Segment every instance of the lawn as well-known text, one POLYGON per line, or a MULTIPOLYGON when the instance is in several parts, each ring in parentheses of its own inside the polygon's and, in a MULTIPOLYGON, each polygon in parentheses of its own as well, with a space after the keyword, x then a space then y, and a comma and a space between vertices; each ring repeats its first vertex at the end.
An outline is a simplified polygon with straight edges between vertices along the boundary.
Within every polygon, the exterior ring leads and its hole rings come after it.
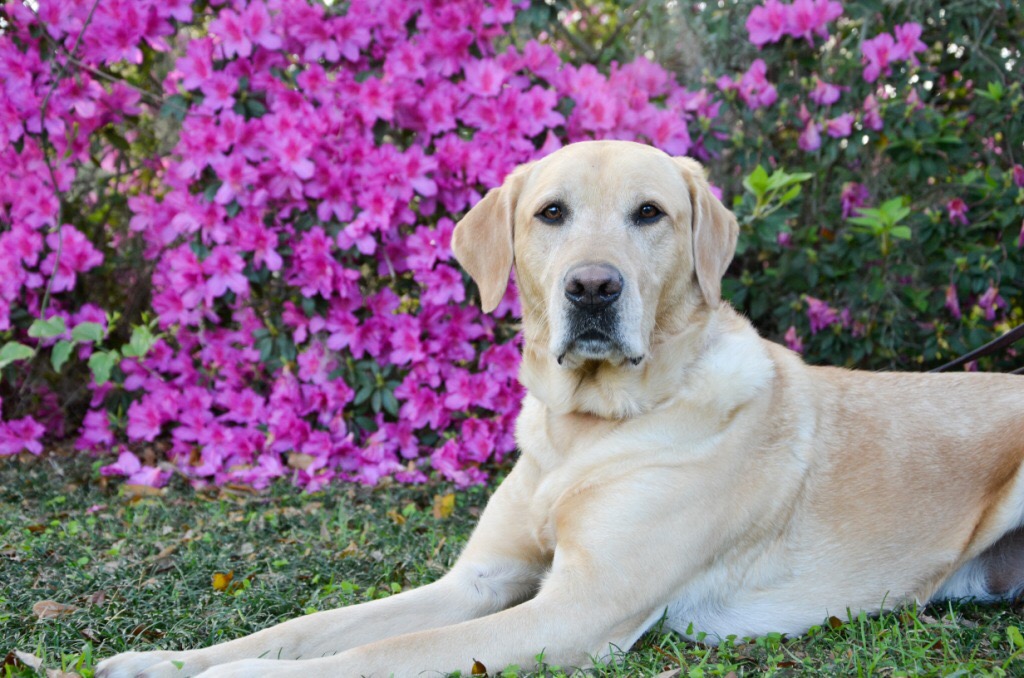
MULTIPOLYGON (((393 594, 437 579, 454 562, 490 492, 484 488, 456 492, 448 485, 365 488, 339 485, 315 494, 301 494, 283 484, 258 494, 240 488, 198 492, 177 481, 162 495, 137 496, 101 478, 90 459, 52 456, 2 460, 0 477, 0 657, 6 656, 2 675, 37 675, 15 657, 14 650, 43 659, 43 667, 90 677, 97 660, 121 651, 201 646, 240 636, 287 618, 393 594)), ((944 604, 886 615, 880 619, 829 619, 798 640, 771 637, 709 649, 660 630, 649 631, 622 662, 594 671, 599 676, 683 675, 688 676, 800 675, 1024 675, 1021 607, 944 604)), ((548 667, 546 675, 564 675, 557 667, 548 667)), ((510 668, 503 675, 533 675, 510 668)))

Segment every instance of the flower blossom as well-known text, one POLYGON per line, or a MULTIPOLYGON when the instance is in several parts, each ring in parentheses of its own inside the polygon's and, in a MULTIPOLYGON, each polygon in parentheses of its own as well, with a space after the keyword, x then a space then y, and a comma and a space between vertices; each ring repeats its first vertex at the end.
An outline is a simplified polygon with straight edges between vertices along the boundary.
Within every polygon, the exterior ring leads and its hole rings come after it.
POLYGON ((970 223, 967 217, 968 207, 965 201, 960 198, 953 198, 947 202, 946 207, 949 217, 951 223, 966 226, 970 223))
POLYGON ((807 313, 810 324, 810 328, 812 335, 839 321, 840 317, 839 313, 826 302, 810 296, 804 296, 808 306, 807 313))

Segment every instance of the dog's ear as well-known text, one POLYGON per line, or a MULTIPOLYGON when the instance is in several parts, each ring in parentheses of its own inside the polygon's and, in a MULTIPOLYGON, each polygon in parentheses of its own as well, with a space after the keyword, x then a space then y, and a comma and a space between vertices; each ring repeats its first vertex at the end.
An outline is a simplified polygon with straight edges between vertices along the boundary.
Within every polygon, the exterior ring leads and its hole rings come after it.
POLYGON ((476 283, 480 291, 482 309, 486 312, 491 312, 498 306, 506 290, 513 262, 513 227, 515 208, 527 165, 522 165, 506 178, 502 186, 490 190, 456 225, 452 238, 452 250, 457 260, 476 283))
POLYGON ((735 217, 712 192, 701 165, 695 160, 685 157, 672 158, 680 168, 689 191, 692 209, 692 242, 696 277, 705 300, 713 309, 721 302, 721 281, 734 255, 738 236, 738 225, 735 217))

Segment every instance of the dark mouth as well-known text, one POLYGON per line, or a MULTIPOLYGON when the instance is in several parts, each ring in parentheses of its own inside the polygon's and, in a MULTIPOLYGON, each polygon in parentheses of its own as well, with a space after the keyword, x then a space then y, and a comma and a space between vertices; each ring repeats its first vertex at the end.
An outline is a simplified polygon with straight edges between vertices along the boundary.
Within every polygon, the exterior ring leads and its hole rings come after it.
POLYGON ((558 364, 563 365, 568 357, 570 366, 587 361, 625 360, 635 365, 639 364, 643 356, 631 356, 619 337, 617 308, 611 307, 597 313, 584 313, 577 310, 571 311, 568 317, 569 325, 568 340, 561 348, 561 354, 556 356, 558 364))
POLYGON ((602 343, 607 344, 612 343, 612 339, 605 333, 596 329, 588 329, 575 337, 573 343, 602 343))
POLYGON ((566 351, 557 357, 558 364, 562 365, 567 355, 572 354, 579 358, 594 360, 604 360, 615 354, 620 354, 633 365, 638 365, 644 356, 635 357, 626 355, 620 342, 603 331, 591 328, 583 331, 576 335, 569 344, 566 351))

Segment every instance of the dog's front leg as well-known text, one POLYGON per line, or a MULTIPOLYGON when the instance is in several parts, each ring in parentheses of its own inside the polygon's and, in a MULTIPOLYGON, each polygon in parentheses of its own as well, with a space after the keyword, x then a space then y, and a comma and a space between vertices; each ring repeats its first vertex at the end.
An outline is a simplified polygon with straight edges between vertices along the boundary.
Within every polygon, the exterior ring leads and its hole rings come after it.
POLYGON ((547 566, 545 559, 538 552, 521 518, 524 512, 523 503, 531 489, 524 486, 524 472, 514 470, 491 499, 477 529, 455 567, 439 581, 395 596, 358 605, 312 614, 285 622, 242 638, 202 649, 179 651, 127 652, 99 663, 97 678, 121 678, 138 676, 183 678, 195 675, 211 667, 248 658, 307 659, 331 656, 349 649, 398 635, 454 624, 502 610, 533 595, 547 566))
POLYGON ((566 667, 584 667, 616 650, 625 651, 657 619, 714 550, 718 527, 710 519, 702 524, 697 513, 653 495, 651 489, 666 484, 674 495, 674 486, 652 473, 650 481, 613 483, 571 495, 551 513, 559 534, 552 567, 537 596, 516 606, 473 620, 391 638, 355 648, 332 657, 296 662, 250 660, 216 667, 201 678, 235 678, 258 675, 291 676, 298 678, 329 678, 335 676, 374 676, 379 678, 443 674, 460 669, 466 675, 476 659, 494 673, 513 663, 525 668, 533 667, 539 654, 546 663, 566 667), (657 533, 651 533, 650 525, 658 525, 657 533))
MULTIPOLYGON (((474 580, 486 579, 493 585, 492 573, 483 567, 467 567, 454 569, 439 581, 392 597, 296 618, 239 639, 201 649, 182 651, 128 652, 102 662, 97 671, 98 678, 121 678, 129 676, 192 676, 210 667, 245 658, 301 659, 325 657, 359 645, 395 635, 455 623, 500 609, 507 603, 490 585, 483 595, 476 592, 474 580)), ((514 576, 510 570, 501 576, 514 576)))

